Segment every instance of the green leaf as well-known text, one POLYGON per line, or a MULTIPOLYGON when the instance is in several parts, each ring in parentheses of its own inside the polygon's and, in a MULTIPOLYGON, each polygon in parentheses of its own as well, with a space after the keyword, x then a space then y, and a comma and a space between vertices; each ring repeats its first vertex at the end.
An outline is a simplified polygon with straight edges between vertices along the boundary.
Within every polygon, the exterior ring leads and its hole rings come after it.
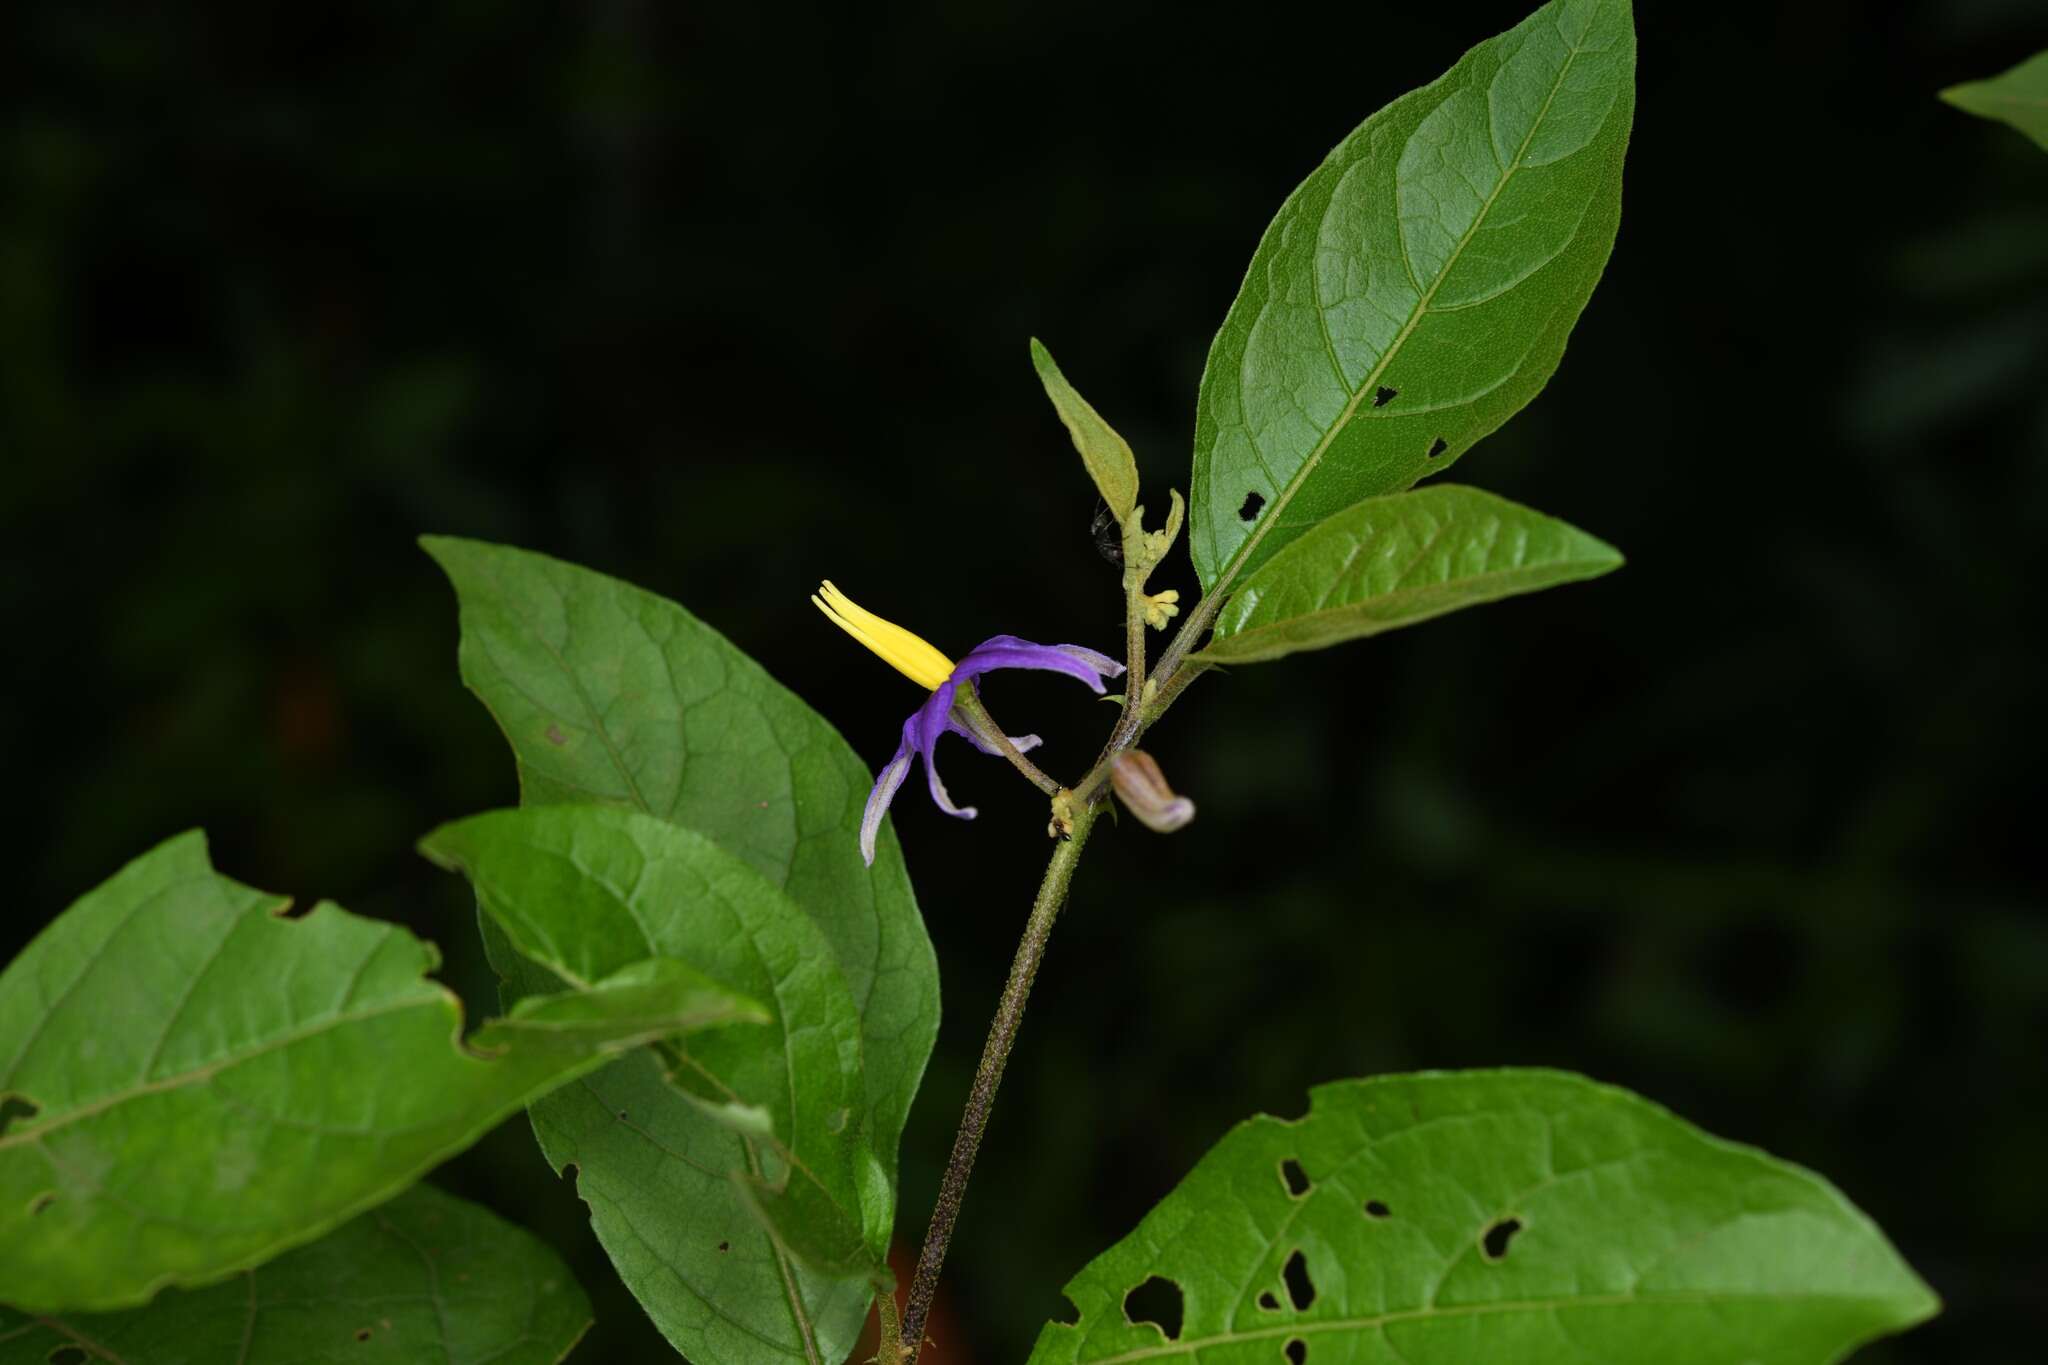
MULTIPOLYGON (((863 1173, 862 1228, 887 1229, 894 1221, 897 1147, 904 1118, 931 1050, 938 1023, 937 969, 892 829, 885 821, 872 870, 861 863, 856 834, 872 775, 833 728, 729 642, 671 602, 591 571, 521 550, 437 537, 422 542, 448 572, 462 603, 462 676, 498 720, 518 759, 524 805, 608 801, 698 830, 778 884, 821 929, 858 1008, 866 1107, 853 1117, 874 1157, 863 1173)), ((703 1194, 701 1163, 722 1172, 730 1143, 724 1136, 701 1162, 703 1099, 678 1094, 653 1056, 633 1056, 534 1107, 533 1123, 550 1160, 574 1161, 595 1228, 622 1275, 673 1341, 682 1330, 718 1337, 702 1360, 807 1359, 851 1350, 871 1298, 866 1286, 797 1269, 793 1281, 781 1282, 775 1251, 752 1210, 728 1195, 650 1227, 648 1209, 683 1210, 703 1194), (774 1351, 750 1331, 757 1318, 774 1351)), ((512 997, 550 985, 485 920, 486 943, 512 997)))
POLYGON ((634 811, 603 806, 548 806, 490 813, 445 826, 421 842, 426 856, 469 877, 480 904, 520 955, 571 985, 608 976, 648 957, 689 955, 769 1004, 770 1028, 710 1032, 662 1049, 674 1081, 705 1105, 706 1145, 726 1147, 724 1167, 705 1170, 704 1192, 686 1205, 693 1210, 735 1194, 730 1178, 746 1178, 737 1196, 778 1212, 761 1215, 786 1245, 813 1250, 814 1270, 874 1280, 890 1228, 862 1226, 862 1189, 874 1160, 856 1116, 864 1097, 857 1011, 820 931, 780 889, 744 862, 697 833, 634 811))
POLYGON ((1956 107, 1981 117, 2005 122, 2048 150, 2048 51, 2041 52, 1994 78, 1952 86, 1940 92, 1940 98, 1956 107))
POLYGON ((872 1285, 837 1266, 820 1271, 799 1260, 765 1228, 761 1215, 724 1175, 743 1144, 688 1101, 679 1101, 652 1054, 644 1051, 553 1095, 533 1110, 534 1129, 551 1167, 577 1169, 577 1190, 618 1273, 669 1342, 700 1365, 748 1365, 752 1362, 842 1361, 853 1349, 873 1298, 872 1285))
POLYGON ((487 814, 445 826, 421 844, 428 856, 467 875, 505 947, 549 975, 573 982, 639 956, 686 954, 769 1005, 770 1029, 703 1034, 662 1052, 668 1075, 650 1060, 617 1066, 534 1109, 535 1130, 553 1168, 577 1167, 578 1188, 622 1276, 678 1351, 707 1362, 807 1358, 810 1350, 843 1356, 861 1326, 889 1229, 888 1208, 864 1196, 882 1177, 859 1120, 864 1091, 858 1013, 820 930, 781 890, 746 863, 695 832, 618 806, 547 806, 487 814))
POLYGON ((1046 393, 1053 403, 1102 498, 1120 524, 1128 519, 1136 504, 1140 484, 1134 457, 1129 445, 1068 382, 1045 347, 1034 337, 1030 343, 1033 362, 1046 393))
POLYGON ((34 1312, 117 1309, 142 1303, 163 1286, 204 1284, 307 1241, 390 1197, 532 1099, 627 1050, 677 1031, 725 1023, 759 1009, 679 964, 635 965, 580 992, 538 996, 461 1044, 461 1003, 425 974, 438 964, 436 950, 396 926, 356 917, 324 901, 300 919, 280 918, 287 903, 214 873, 202 834, 193 832, 144 855, 68 908, 0 976, 0 1096, 16 1114, 0 1136, 0 1300, 34 1312))
POLYGON ((1030 1360, 1036 1365, 1198 1359, 1206 1365, 1308 1360, 1378 1365, 1468 1365, 1477 1360, 1537 1365, 1656 1361, 1661 1365, 1826 1365, 1866 1340, 1928 1319, 1939 1304, 1868 1219, 1822 1178, 1746 1147, 1713 1138, 1632 1094, 1555 1071, 1498 1071, 1404 1075, 1318 1087, 1308 1116, 1292 1123, 1261 1115, 1231 1131, 1125 1240, 1090 1264, 1066 1286, 1079 1321, 1046 1326, 1030 1360), (1177 1287, 1184 1309, 1175 1339, 1125 1316, 1126 1295, 1155 1275, 1177 1287))
POLYGON ((1190 550, 1205 588, 1225 587, 1320 521, 1363 498, 1399 491, 1448 466, 1533 398, 1548 380, 1610 253, 1619 218, 1623 162, 1634 105, 1634 34, 1627 0, 1553 0, 1513 29, 1472 49, 1443 78, 1372 115, 1289 197, 1263 238, 1208 357, 1198 404, 1190 529, 1190 550))
POLYGON ((1488 601, 1605 574, 1623 563, 1619 553, 1603 542, 1557 520, 1480 490, 1445 484, 1363 501, 1330 518, 1275 555, 1243 583, 1218 616, 1213 640, 1197 657, 1218 663, 1254 662, 1361 638, 1488 601))
POLYGON ((592 1321, 589 1302, 560 1257, 537 1239, 484 1209, 425 1185, 417 1185, 321 1239, 204 1290, 164 1292, 147 1307, 120 1313, 33 1318, 0 1308, 0 1365, 47 1365, 70 1348, 86 1359, 141 1365, 189 1365, 220 1360, 245 1365, 397 1365, 553 1365, 564 1358, 592 1321))
POLYGON ((528 551, 431 536, 422 542, 448 574, 462 603, 462 678, 498 721, 517 757, 523 805, 600 801, 624 805, 701 832, 781 886, 825 934, 860 1011, 871 1138, 895 1188, 895 1155, 904 1120, 936 1038, 939 1011, 936 963, 893 832, 886 821, 872 870, 862 864, 856 835, 873 774, 829 723, 713 630, 670 601, 606 576, 528 551))

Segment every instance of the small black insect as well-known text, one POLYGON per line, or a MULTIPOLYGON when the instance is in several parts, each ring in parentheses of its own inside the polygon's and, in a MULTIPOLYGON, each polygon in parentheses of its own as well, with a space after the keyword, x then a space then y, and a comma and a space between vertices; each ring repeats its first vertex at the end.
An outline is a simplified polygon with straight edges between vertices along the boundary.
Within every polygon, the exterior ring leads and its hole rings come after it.
POLYGON ((1098 501, 1097 507, 1090 524, 1090 534, 1099 555, 1110 564, 1121 564, 1123 557, 1121 528, 1105 502, 1098 501))

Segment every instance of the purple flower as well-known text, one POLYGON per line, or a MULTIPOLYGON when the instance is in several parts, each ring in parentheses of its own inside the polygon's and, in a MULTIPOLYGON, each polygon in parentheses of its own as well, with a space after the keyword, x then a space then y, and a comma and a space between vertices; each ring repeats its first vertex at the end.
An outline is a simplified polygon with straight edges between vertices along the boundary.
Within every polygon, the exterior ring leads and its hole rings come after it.
MULTIPOLYGON (((1125 666, 1097 651, 1074 645, 1041 645, 1003 634, 984 641, 955 664, 923 639, 857 606, 827 580, 812 600, 838 625, 909 678, 930 690, 930 696, 904 723, 898 750, 879 774, 867 802, 860 831, 860 846, 865 861, 872 865, 879 824, 908 773, 913 755, 922 756, 932 798, 942 811, 960 818, 974 818, 975 808, 955 806, 936 771, 935 745, 948 732, 965 737, 987 754, 1000 751, 953 715, 956 690, 983 674, 1002 669, 1034 669, 1060 672, 1081 680, 1099 695, 1106 691, 1101 678, 1122 675, 1125 666)), ((1027 735, 1009 740, 1021 752, 1040 744, 1039 736, 1027 735)))

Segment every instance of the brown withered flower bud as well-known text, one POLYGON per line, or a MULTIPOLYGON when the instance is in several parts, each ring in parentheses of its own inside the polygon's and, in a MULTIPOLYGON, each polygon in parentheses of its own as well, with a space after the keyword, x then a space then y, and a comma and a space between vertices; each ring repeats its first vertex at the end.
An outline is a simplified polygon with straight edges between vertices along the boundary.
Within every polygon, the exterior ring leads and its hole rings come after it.
POLYGON ((1129 750, 1117 755, 1112 762, 1112 785, 1125 806, 1148 828, 1161 833, 1173 832, 1185 826, 1195 817, 1195 805, 1191 800, 1172 791, 1156 761, 1142 750, 1129 750))

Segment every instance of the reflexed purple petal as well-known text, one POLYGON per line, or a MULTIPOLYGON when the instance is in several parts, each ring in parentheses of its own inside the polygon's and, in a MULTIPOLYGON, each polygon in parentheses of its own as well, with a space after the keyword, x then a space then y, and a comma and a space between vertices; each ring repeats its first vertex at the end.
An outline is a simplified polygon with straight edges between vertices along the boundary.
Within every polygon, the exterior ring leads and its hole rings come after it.
POLYGON ((865 863, 872 867, 879 826, 895 794, 905 779, 915 750, 914 717, 905 726, 898 750, 876 779, 865 808, 860 831, 860 847, 865 863))
POLYGON ((1124 664, 1101 652, 1082 646, 1067 644, 1045 646, 1010 635, 999 635, 984 641, 975 652, 986 649, 1039 651, 1048 649, 1060 651, 1080 660, 1104 676, 1115 677, 1125 673, 1124 664))
POLYGON ((1103 676, 1118 677, 1126 672, 1126 665, 1100 652, 1086 647, 1069 644, 1063 644, 1052 647, 1069 654, 1087 664, 1103 676))
MULTIPOLYGON (((859 841, 864 859, 872 866, 876 838, 883 815, 906 777, 913 753, 924 760, 931 797, 942 811, 960 818, 975 818, 976 808, 955 806, 937 772, 935 760, 938 740, 949 732, 963 736, 991 756, 1001 752, 952 715, 957 687, 984 673, 1009 668, 1060 672, 1084 682, 1097 694, 1105 693, 1101 678, 1122 675, 1125 666, 1098 651, 1075 645, 1043 645, 1004 634, 988 639, 960 660, 950 677, 934 690, 923 706, 905 722, 899 749, 875 780, 863 818, 859 841)), ((1042 741, 1036 734, 1009 738, 1019 752, 1037 748, 1042 741)))
POLYGON ((1075 646, 1045 646, 1007 636, 998 636, 984 642, 959 661, 952 676, 955 681, 964 681, 997 669, 1033 669, 1060 672, 1079 679, 1100 695, 1106 690, 1100 680, 1102 675, 1115 676, 1124 671, 1123 666, 1094 651, 1075 646))
POLYGON ((935 748, 938 741, 952 726, 951 709, 956 683, 949 681, 936 690, 906 726, 916 726, 917 748, 923 759, 931 797, 943 812, 960 818, 971 819, 977 815, 976 808, 955 806, 937 773, 935 748))
MULTIPOLYGON (((970 727, 961 723, 955 718, 949 717, 949 730, 969 740, 983 753, 993 756, 1000 756, 1002 751, 986 741, 970 727)), ((1042 738, 1034 733, 1021 736, 1006 736, 1019 753, 1027 752, 1040 746, 1042 738)))

